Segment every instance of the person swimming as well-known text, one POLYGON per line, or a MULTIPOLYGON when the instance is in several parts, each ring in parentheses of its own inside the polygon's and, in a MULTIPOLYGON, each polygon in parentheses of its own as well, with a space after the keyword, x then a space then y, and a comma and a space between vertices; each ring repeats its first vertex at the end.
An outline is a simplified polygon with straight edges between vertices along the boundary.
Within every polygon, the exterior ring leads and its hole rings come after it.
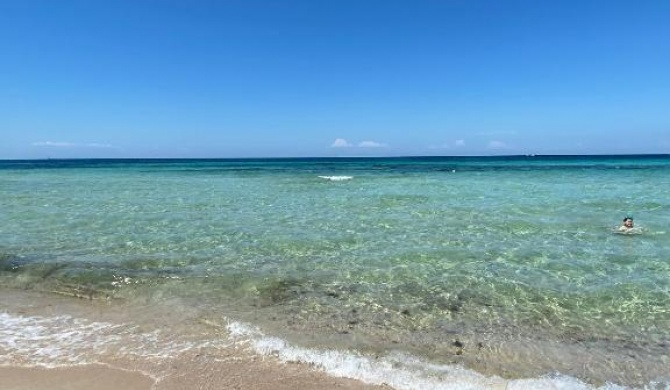
POLYGON ((623 220, 622 224, 619 228, 619 231, 628 231, 632 229, 634 229, 634 222, 632 217, 630 217, 626 216, 623 220))
POLYGON ((634 223, 633 218, 627 215, 623 220, 621 225, 617 227, 616 225, 613 229, 615 233, 624 234, 642 234, 645 229, 639 226, 635 226, 634 223))

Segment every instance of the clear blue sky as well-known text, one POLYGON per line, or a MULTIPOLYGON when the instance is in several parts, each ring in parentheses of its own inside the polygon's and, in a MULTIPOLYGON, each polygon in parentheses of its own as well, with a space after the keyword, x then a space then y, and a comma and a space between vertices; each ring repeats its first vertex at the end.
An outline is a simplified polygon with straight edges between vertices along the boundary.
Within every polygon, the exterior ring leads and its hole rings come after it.
POLYGON ((357 0, 275 0, 112 0, 0 0, 0 158, 345 156, 642 153, 670 153, 670 1, 575 1, 435 0, 431 1, 357 0))

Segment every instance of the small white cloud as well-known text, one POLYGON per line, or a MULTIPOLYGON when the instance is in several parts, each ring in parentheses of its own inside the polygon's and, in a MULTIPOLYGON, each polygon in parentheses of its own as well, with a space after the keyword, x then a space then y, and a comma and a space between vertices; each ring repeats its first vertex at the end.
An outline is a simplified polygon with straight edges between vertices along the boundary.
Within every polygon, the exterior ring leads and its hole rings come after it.
POLYGON ((508 147, 508 146, 505 142, 499 141, 493 140, 495 141, 490 141, 487 147, 490 149, 507 149, 508 147))
POLYGON ((337 138, 333 143, 331 146, 332 147, 341 148, 346 147, 350 147, 354 146, 351 144, 346 140, 341 138, 337 138))
POLYGON ((41 142, 35 142, 31 145, 36 146, 59 147, 74 147, 77 145, 76 144, 68 142, 59 142, 47 141, 43 141, 41 142))
POLYGON ((49 141, 41 141, 32 143, 32 146, 45 147, 71 148, 113 148, 113 146, 108 144, 94 143, 79 144, 75 143, 57 141, 59 142, 49 141))
POLYGON ((380 148, 387 147, 389 146, 383 143, 379 143, 374 141, 362 141, 357 145, 358 147, 367 148, 380 148))
POLYGON ((374 141, 362 141, 355 145, 342 138, 337 138, 330 147, 345 148, 349 147, 368 148, 382 148, 389 146, 386 144, 374 141))

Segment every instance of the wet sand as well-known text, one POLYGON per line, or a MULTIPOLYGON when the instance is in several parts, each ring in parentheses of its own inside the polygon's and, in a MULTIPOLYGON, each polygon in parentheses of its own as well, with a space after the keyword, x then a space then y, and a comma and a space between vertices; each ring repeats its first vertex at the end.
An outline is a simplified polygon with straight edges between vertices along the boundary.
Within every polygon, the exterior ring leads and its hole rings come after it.
POLYGON ((137 372, 132 372, 95 365, 90 366, 48 369, 40 368, 20 368, 14 367, 0 368, 0 380, 4 390, 36 390, 40 389, 61 390, 82 390, 86 389, 107 390, 123 389, 128 390, 150 390, 155 381, 149 377, 137 372))
POLYGON ((379 389, 383 387, 367 386, 357 381, 328 377, 318 372, 312 372, 304 367, 295 367, 287 366, 265 367, 259 370, 248 364, 237 363, 219 367, 223 371, 194 372, 184 369, 175 371, 172 375, 158 379, 154 379, 139 372, 94 365, 51 369, 41 368, 20 368, 16 367, 0 368, 0 382, 3 390, 120 390, 142 390, 225 389, 279 389, 336 389, 340 390, 379 389))

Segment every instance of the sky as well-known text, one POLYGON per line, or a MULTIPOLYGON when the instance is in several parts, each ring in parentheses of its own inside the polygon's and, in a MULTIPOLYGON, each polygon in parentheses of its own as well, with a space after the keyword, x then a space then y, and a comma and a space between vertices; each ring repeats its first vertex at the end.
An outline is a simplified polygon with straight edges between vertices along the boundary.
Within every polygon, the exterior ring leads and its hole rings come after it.
POLYGON ((670 153, 670 0, 648 1, 382 0, 217 0, 0 0, 0 159, 69 158, 193 158, 463 155, 670 153))

